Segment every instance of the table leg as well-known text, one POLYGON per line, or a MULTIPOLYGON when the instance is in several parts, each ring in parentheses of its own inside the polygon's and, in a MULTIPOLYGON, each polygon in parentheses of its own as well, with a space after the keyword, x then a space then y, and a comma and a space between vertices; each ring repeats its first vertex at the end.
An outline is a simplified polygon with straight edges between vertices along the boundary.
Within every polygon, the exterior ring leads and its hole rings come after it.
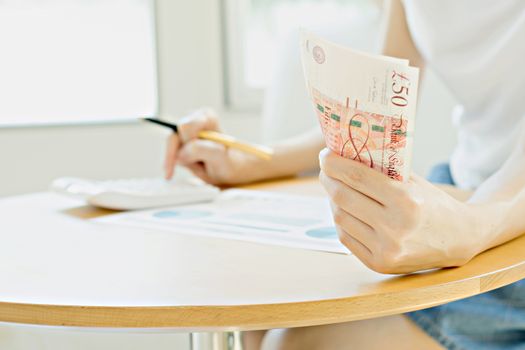
POLYGON ((203 333, 190 333, 190 350, 243 350, 242 341, 242 336, 241 332, 236 331, 234 332, 225 332, 203 333))

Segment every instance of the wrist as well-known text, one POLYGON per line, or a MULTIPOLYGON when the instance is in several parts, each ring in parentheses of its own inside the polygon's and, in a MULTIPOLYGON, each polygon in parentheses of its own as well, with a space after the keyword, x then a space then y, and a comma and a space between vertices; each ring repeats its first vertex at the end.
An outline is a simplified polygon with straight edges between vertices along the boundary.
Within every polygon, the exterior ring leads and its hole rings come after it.
POLYGON ((467 203, 472 230, 471 250, 472 257, 479 254, 484 251, 494 247, 506 241, 505 237, 510 229, 507 224, 509 221, 507 217, 509 212, 510 206, 508 202, 497 202, 495 203, 485 204, 467 203))
POLYGON ((274 178, 286 177, 295 175, 300 171, 296 169, 295 163, 290 159, 286 153, 277 148, 274 154, 270 160, 265 160, 260 158, 252 159, 252 161, 247 163, 252 172, 256 172, 257 180, 271 179, 274 178))
POLYGON ((239 178, 245 180, 242 182, 253 182, 268 179, 291 176, 295 175, 298 171, 295 166, 296 164, 290 159, 286 153, 277 148, 274 154, 270 160, 262 159, 249 154, 244 153, 241 160, 242 166, 242 171, 238 174, 239 178))
POLYGON ((238 172, 235 177, 239 181, 235 183, 244 183, 282 177, 293 176, 301 172, 315 169, 318 165, 318 147, 305 147, 304 143, 294 142, 284 142, 273 145, 274 153, 270 160, 262 159, 252 155, 241 152, 233 154, 233 149, 231 156, 235 158, 235 162, 238 166, 238 172))
POLYGON ((231 179, 231 184, 242 184, 255 182, 276 177, 275 171, 272 167, 272 160, 265 160, 250 154, 238 151, 234 151, 236 152, 234 161, 236 165, 234 168, 234 173, 231 179))
POLYGON ((319 169, 318 153, 319 155, 320 148, 316 147, 311 147, 309 148, 299 142, 282 142, 273 146, 274 151, 274 155, 268 163, 268 175, 275 178, 280 177, 294 176, 302 172, 304 172, 319 169))

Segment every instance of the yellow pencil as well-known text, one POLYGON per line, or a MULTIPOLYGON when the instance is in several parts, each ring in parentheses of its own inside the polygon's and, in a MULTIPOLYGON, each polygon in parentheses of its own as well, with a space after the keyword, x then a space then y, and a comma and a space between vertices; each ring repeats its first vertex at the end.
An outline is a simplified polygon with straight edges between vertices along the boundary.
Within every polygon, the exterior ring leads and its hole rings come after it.
MULTIPOLYGON (((213 131, 202 131, 197 134, 200 139, 204 139, 220 143, 228 147, 234 148, 253 155, 265 160, 270 160, 273 155, 273 150, 269 147, 250 143, 238 140, 232 136, 213 131)), ((171 129, 173 132, 178 133, 178 126, 175 124, 163 121, 153 118, 144 118, 145 121, 151 122, 171 129)))

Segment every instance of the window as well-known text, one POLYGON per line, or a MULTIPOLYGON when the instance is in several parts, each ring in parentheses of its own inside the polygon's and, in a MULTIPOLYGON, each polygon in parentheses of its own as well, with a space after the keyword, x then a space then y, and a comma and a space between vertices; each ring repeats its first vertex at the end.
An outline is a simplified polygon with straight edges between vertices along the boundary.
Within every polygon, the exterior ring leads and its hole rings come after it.
POLYGON ((227 102, 231 107, 243 109, 256 107, 260 102, 264 88, 269 84, 276 62, 276 55, 282 42, 293 32, 302 27, 307 28, 316 28, 329 27, 339 23, 351 23, 363 17, 375 17, 378 13, 380 0, 223 0, 225 5, 226 65, 227 91, 227 102))
POLYGON ((2 50, 0 57, 0 125, 30 125, 85 122, 96 122, 132 118, 155 114, 157 106, 156 59, 155 50, 153 0, 0 0, 0 46, 2 50))

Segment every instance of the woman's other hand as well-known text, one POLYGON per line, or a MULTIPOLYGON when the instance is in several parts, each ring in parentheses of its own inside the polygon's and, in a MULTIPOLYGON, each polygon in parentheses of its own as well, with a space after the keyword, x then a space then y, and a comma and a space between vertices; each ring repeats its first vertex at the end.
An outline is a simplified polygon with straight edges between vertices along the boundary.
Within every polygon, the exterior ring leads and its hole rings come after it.
POLYGON ((218 118, 215 112, 207 107, 196 111, 181 120, 178 124, 178 133, 173 133, 168 140, 165 162, 165 179, 171 179, 174 173, 174 169, 177 164, 188 168, 197 176, 209 183, 216 185, 226 185, 252 182, 264 178, 262 170, 266 164, 255 156, 235 149, 228 148, 221 144, 211 141, 199 139, 198 135, 200 131, 220 131, 218 118))

